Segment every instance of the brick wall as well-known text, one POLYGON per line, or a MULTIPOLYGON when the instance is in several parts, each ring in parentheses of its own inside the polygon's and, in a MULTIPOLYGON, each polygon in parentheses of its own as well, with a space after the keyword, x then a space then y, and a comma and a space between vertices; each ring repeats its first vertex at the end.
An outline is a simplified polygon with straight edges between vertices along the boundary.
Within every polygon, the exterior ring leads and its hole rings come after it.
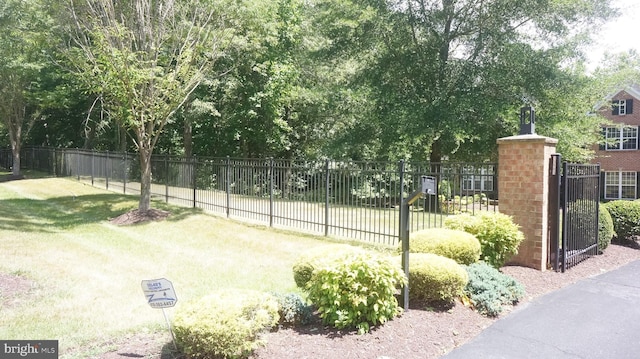
MULTIPOLYGON (((630 150, 608 151, 599 150, 598 146, 595 146, 596 153, 595 158, 590 162, 595 163, 600 163, 603 171, 631 171, 640 172, 640 150, 630 150)), ((633 126, 640 126, 640 100, 625 91, 620 91, 612 100, 620 100, 633 99, 633 110, 632 114, 622 115, 612 115, 611 101, 609 101, 603 105, 600 114, 613 122, 633 126)))
POLYGON ((512 258, 511 262, 543 271, 547 269, 548 255, 548 213, 549 179, 549 164, 551 155, 555 153, 557 140, 536 135, 523 135, 504 138, 498 140, 499 149, 498 184, 500 191, 500 212, 512 216, 514 220, 520 227, 525 236, 524 242, 520 245, 518 254, 512 258))

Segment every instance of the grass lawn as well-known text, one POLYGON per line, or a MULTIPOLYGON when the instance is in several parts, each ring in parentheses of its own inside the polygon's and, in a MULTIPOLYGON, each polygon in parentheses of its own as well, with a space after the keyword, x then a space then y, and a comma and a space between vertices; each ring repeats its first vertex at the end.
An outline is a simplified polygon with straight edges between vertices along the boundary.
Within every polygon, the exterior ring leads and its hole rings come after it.
MULTIPOLYGON (((30 291, 20 297, 17 304, 0 306, 0 339, 58 339, 62 358, 72 350, 87 349, 127 333, 166 330, 162 310, 149 308, 141 288, 141 279, 167 278, 172 281, 178 298, 177 306, 220 288, 233 287, 285 293, 297 291, 290 268, 301 251, 328 243, 325 239, 249 226, 207 214, 197 209, 169 207, 162 203, 154 203, 153 207, 170 210, 172 215, 165 221, 128 226, 116 226, 109 223, 110 219, 137 207, 137 197, 115 194, 70 180, 57 178, 41 178, 0 183, 0 273, 22 276, 34 283, 30 291)), ((170 317, 174 309, 170 307, 167 312, 170 317)))

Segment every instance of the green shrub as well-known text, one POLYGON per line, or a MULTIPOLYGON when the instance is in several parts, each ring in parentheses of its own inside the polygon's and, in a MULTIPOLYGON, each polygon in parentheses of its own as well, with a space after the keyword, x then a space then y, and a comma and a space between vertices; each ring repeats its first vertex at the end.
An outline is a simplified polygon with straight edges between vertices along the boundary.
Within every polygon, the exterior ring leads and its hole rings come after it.
POLYGON ((635 201, 617 200, 605 204, 612 218, 615 236, 616 240, 620 241, 629 240, 635 240, 636 236, 640 235, 640 201, 635 201))
POLYGON ((474 216, 467 214, 462 214, 446 218, 443 225, 447 228, 461 230, 472 234, 480 241, 481 249, 481 255, 480 260, 484 261, 497 268, 503 266, 510 257, 516 253, 520 244, 524 239, 524 234, 519 230, 519 226, 514 223, 511 217, 501 213, 484 211, 474 216))
POLYGON ((311 322, 313 315, 312 307, 306 304, 304 300, 296 293, 290 293, 285 295, 277 294, 275 295, 278 301, 279 309, 280 324, 284 326, 292 326, 305 325, 311 322))
POLYGON ((410 252, 415 253, 430 253, 437 254, 452 259, 461 264, 470 264, 478 261, 481 251, 480 243, 477 238, 471 234, 463 231, 443 228, 433 228, 415 232, 410 235, 410 252))
POLYGON ((451 259, 438 255, 430 253, 417 253, 410 255, 409 266, 409 299, 413 300, 429 302, 452 302, 457 298, 461 296, 468 279, 467 273, 458 263, 451 259))
POLYGON ((405 277, 399 265, 391 258, 377 254, 363 251, 349 254, 335 255, 313 271, 313 275, 306 286, 309 299, 316 307, 325 324, 329 324, 339 329, 353 327, 357 328, 359 333, 368 332, 371 326, 384 323, 402 312, 395 297, 396 291, 405 281, 405 277))
POLYGON ((260 336, 278 323, 279 319, 277 299, 271 294, 247 290, 222 290, 186 304, 177 309, 174 320, 174 330, 176 342, 178 346, 188 358, 239 358, 246 357, 262 343, 260 336))
POLYGON ((503 306, 508 304, 512 305, 517 303, 525 294, 523 286, 513 278, 506 275, 489 265, 483 262, 478 262, 465 267, 468 274, 469 280, 464 290, 476 310, 480 313, 489 316, 497 316, 503 311, 503 306))
POLYGON ((310 249, 302 254, 294 264, 293 267, 293 275, 296 285, 300 288, 304 289, 306 285, 312 277, 314 269, 326 261, 327 258, 335 257, 336 255, 363 251, 359 248, 344 244, 331 244, 310 249))
POLYGON ((614 235, 614 227, 612 218, 606 205, 602 204, 599 207, 599 220, 598 243, 598 248, 600 252, 604 251, 609 245, 614 235))

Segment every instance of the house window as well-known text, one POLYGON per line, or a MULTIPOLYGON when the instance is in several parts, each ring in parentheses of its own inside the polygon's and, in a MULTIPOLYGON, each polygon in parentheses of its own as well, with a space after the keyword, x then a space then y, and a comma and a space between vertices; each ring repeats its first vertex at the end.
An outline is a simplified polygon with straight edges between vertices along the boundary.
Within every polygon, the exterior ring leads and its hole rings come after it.
POLYGON ((626 115, 626 101, 624 100, 619 100, 618 103, 618 115, 626 115))
POLYGON ((633 113, 633 99, 627 99, 625 100, 613 100, 612 103, 612 115, 628 115, 633 113))
POLYGON ((605 127, 605 134, 606 140, 605 149, 608 150, 634 150, 638 149, 638 128, 631 126, 627 126, 623 127, 605 127))
POLYGON ((463 168, 462 190, 467 191, 485 191, 489 192, 494 190, 494 170, 493 166, 476 168, 477 167, 468 166, 463 168))
POLYGON ((637 187, 637 177, 636 172, 625 172, 622 171, 618 172, 605 172, 605 199, 636 199, 637 195, 636 191, 637 187))

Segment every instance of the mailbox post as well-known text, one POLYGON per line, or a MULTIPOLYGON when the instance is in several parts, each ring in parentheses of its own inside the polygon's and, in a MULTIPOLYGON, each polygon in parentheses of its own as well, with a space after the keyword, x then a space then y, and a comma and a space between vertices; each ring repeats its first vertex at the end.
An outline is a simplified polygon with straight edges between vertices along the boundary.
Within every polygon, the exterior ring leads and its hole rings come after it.
POLYGON ((408 281, 409 277, 409 230, 410 214, 409 207, 425 194, 430 195, 436 195, 437 193, 436 178, 431 176, 421 176, 421 189, 415 191, 402 200, 400 222, 400 240, 402 244, 402 264, 403 270, 407 278, 407 282, 403 287, 401 295, 404 310, 409 310, 409 285, 408 281))

